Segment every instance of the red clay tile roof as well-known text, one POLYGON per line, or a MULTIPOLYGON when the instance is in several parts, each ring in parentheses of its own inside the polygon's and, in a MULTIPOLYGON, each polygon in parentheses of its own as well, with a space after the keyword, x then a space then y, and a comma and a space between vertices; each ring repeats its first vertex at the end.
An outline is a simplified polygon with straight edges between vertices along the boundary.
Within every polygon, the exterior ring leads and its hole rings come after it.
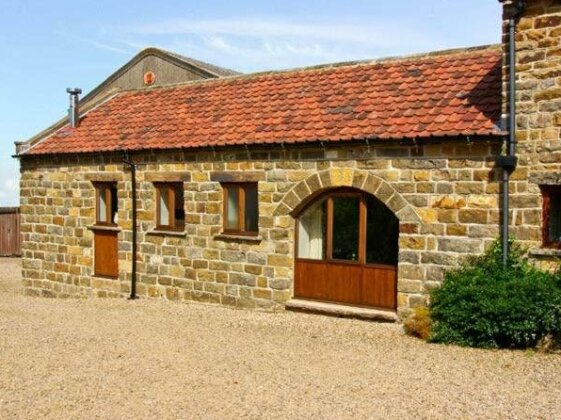
POLYGON ((83 116, 77 129, 65 127, 32 147, 25 154, 75 153, 126 150, 184 148, 215 146, 344 141, 363 139, 406 139, 448 136, 477 135, 485 136, 503 134, 496 126, 501 114, 501 50, 493 47, 415 57, 406 59, 323 67, 257 74, 121 93, 83 116))

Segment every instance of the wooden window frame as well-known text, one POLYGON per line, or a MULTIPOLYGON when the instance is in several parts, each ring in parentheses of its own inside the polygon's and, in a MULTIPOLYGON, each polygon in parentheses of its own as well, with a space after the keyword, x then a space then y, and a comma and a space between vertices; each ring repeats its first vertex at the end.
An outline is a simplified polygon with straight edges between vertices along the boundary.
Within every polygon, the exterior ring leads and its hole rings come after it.
MULTIPOLYGON (((185 222, 177 224, 175 214, 175 203, 176 197, 175 186, 179 185, 183 188, 183 182, 154 182, 154 186, 156 191, 156 230, 179 231, 183 231, 185 227, 185 222), (168 199, 169 216, 170 224, 168 225, 160 225, 160 218, 161 206, 160 208, 161 189, 167 187, 169 192, 168 199), (169 206, 171 202, 173 205, 169 206)), ((184 209, 184 197, 182 201, 184 209)))
POLYGON ((326 208, 327 216, 326 239, 326 256, 325 261, 330 262, 353 264, 366 264, 366 200, 364 194, 356 192, 348 192, 342 191, 340 192, 332 192, 327 194, 327 204, 326 208), (333 258, 333 220, 334 216, 333 205, 333 198, 339 198, 337 197, 358 198, 359 200, 359 219, 358 250, 358 258, 356 261, 350 260, 344 260, 333 258))
POLYGON ((117 182, 94 182, 96 203, 95 204, 95 225, 100 226, 117 226, 117 224, 113 222, 112 217, 113 201, 111 191, 113 187, 117 188, 117 182), (102 189, 105 191, 106 217, 107 222, 103 222, 99 220, 101 193, 102 189))
MULTIPOLYGON (((249 231, 245 229, 245 200, 246 188, 251 185, 251 186, 255 186, 258 198, 258 182, 225 182, 221 184, 223 189, 223 233, 231 235, 254 236, 258 236, 259 230, 259 226, 256 231, 249 231), (228 204, 228 189, 232 187, 237 187, 238 191, 238 229, 233 229, 227 228, 228 204)), ((257 197, 257 209, 259 206, 259 200, 257 197)), ((259 219, 259 211, 256 218, 259 219)))
POLYGON ((295 255, 297 260, 306 262, 347 264, 352 265, 364 265, 370 267, 394 267, 391 265, 376 263, 369 263, 366 261, 367 237, 367 197, 366 193, 350 189, 343 189, 328 191, 316 197, 303 207, 297 217, 297 223, 295 231, 295 255), (359 204, 359 215, 358 258, 356 261, 350 260, 342 260, 333 258, 333 197, 355 197, 360 199, 359 204), (311 205, 326 197, 326 247, 325 258, 320 260, 298 257, 299 252, 298 247, 299 242, 298 237, 300 218, 311 205))
POLYGON ((554 248, 561 249, 561 241, 556 242, 549 240, 550 221, 551 215, 551 201, 553 195, 561 196, 561 185, 542 185, 540 187, 542 194, 543 201, 542 210, 542 246, 546 248, 554 248))

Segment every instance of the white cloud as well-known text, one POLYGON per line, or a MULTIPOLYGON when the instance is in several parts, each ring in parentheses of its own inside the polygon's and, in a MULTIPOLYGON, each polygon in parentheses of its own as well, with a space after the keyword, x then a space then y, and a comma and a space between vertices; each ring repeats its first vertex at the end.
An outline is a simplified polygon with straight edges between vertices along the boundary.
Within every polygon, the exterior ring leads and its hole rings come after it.
POLYGON ((145 36, 162 35, 197 35, 201 36, 216 35, 222 35, 238 37, 256 38, 310 39, 331 42, 342 42, 373 47, 387 47, 421 45, 433 41, 428 35, 414 30, 406 22, 385 20, 381 21, 371 20, 367 23, 349 23, 327 22, 320 23, 312 22, 289 22, 275 19, 261 18, 203 19, 199 20, 179 19, 167 20, 125 28, 128 33, 145 36))
POLYGON ((85 39, 84 41, 100 49, 101 49, 125 55, 130 55, 132 51, 121 48, 116 47, 108 44, 93 40, 85 39))
MULTIPOLYGON (((257 39, 246 42, 238 39, 219 36, 206 36, 202 37, 186 36, 174 36, 169 39, 159 40, 159 43, 150 38, 145 42, 138 40, 127 39, 124 43, 137 50, 153 46, 226 67, 249 72, 259 70, 266 70, 299 66, 317 63, 340 61, 349 58, 334 49, 332 50, 320 44, 310 44, 304 41, 293 41, 257 39)), ((353 54, 350 58, 357 58, 353 54)))
POLYGON ((235 45, 231 43, 220 37, 206 37, 202 39, 203 44, 207 47, 220 52, 230 55, 241 55, 250 58, 254 56, 256 50, 254 49, 243 46, 235 45))
POLYGON ((218 51, 232 57, 242 58, 257 63, 268 62, 270 66, 272 61, 281 61, 284 59, 294 59, 298 57, 305 59, 321 59, 328 60, 336 57, 319 44, 308 44, 304 42, 292 41, 288 41, 277 39, 259 40, 248 45, 240 45, 240 43, 233 42, 220 37, 213 36, 204 38, 202 42, 207 49, 218 51))
POLYGON ((9 179, 4 182, 4 186, 6 190, 11 191, 17 191, 19 188, 19 182, 15 179, 9 179))
MULTIPOLYGON (((149 46, 158 47, 223 66, 246 72, 294 67, 333 62, 366 59, 421 52, 461 46, 461 36, 449 30, 445 31, 425 19, 424 24, 419 24, 413 16, 398 15, 393 18, 371 16, 367 19, 361 16, 345 17, 336 16, 320 20, 312 18, 283 19, 272 16, 238 16, 226 18, 166 18, 141 24, 125 24, 121 26, 103 27, 87 38, 74 38, 101 49, 129 55, 149 46)), ((486 32, 477 28, 477 33, 486 32)))
MULTIPOLYGON (((0 207, 11 206, 17 206, 19 201, 19 182, 17 178, 12 178, 13 176, 10 172, 10 178, 6 179, 1 185, 0 190, 0 207)), ((2 175, 6 175, 4 170, 2 174, 2 175)))
POLYGON ((124 55, 131 55, 132 50, 123 48, 120 46, 113 45, 108 42, 104 42, 93 39, 78 36, 69 34, 65 32, 59 31, 55 31, 56 34, 64 37, 70 40, 88 44, 100 49, 124 55))
POLYGON ((139 49, 149 46, 155 46, 245 72, 294 67, 331 62, 372 58, 434 49, 435 45, 446 46, 444 40, 435 38, 432 33, 417 27, 404 18, 399 20, 392 19, 344 22, 333 19, 319 22, 299 20, 289 21, 271 17, 234 17, 222 19, 167 19, 144 24, 113 28, 113 33, 107 33, 102 44, 139 49))

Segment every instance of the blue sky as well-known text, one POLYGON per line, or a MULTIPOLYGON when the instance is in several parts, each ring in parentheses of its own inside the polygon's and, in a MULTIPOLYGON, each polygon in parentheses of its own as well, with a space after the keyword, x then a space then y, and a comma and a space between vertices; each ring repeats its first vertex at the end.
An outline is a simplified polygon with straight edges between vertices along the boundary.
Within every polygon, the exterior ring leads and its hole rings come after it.
POLYGON ((77 86, 88 92, 144 47, 155 46, 244 72, 268 69, 277 69, 339 61, 374 58, 450 48, 496 43, 500 42, 500 6, 496 0, 398 0, 391 2, 372 0, 212 0, 198 1, 178 0, 66 1, 48 0, 0 0, 0 79, 0 206, 18 205, 18 161, 12 158, 14 140, 25 140, 65 115, 67 107, 66 87, 77 86))

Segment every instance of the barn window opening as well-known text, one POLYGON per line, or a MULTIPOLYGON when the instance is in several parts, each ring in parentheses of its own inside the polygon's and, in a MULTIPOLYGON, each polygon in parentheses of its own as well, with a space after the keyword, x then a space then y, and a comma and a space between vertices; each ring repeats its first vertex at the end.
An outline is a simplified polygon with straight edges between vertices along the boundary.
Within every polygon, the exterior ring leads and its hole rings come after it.
POLYGON ((157 229, 179 230, 183 230, 185 225, 184 194, 183 182, 174 182, 172 183, 155 183, 156 194, 157 229))
POLYGON ((561 186, 546 185, 548 186, 541 186, 541 188, 543 199, 543 218, 542 229, 543 245, 547 247, 561 247, 561 186))
POLYGON ((117 187, 116 183, 104 183, 95 183, 96 193, 96 224, 105 225, 116 225, 117 223, 118 206, 117 187))
POLYGON ((299 216, 297 228, 297 257, 302 259, 344 261, 366 264, 397 265, 398 251, 397 233, 399 229, 399 221, 391 211, 381 202, 375 198, 365 194, 351 191, 335 191, 324 195, 307 207, 299 216))
POLYGON ((223 228, 225 233, 248 235, 257 235, 258 231, 258 196, 257 183, 223 183, 224 205, 224 224, 223 228))
POLYGON ((366 203, 367 214, 366 221, 366 263, 374 263, 392 265, 396 265, 398 260, 398 246, 394 238, 395 232, 399 232, 399 224, 398 220, 389 209, 378 200, 370 196, 366 196, 366 203))

